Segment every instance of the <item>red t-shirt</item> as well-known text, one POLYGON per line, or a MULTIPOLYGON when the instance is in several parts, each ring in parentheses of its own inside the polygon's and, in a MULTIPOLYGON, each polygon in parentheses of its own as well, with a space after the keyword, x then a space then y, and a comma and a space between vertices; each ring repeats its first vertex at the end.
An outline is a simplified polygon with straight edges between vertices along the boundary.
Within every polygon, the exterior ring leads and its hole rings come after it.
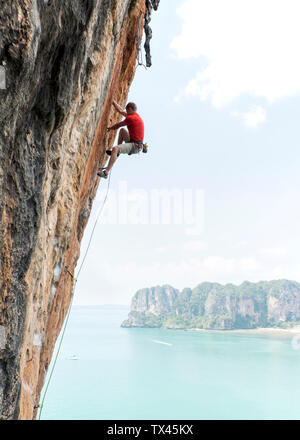
POLYGON ((124 121, 128 128, 130 139, 132 139, 138 141, 143 141, 144 137, 144 125, 143 121, 140 116, 136 113, 129 115, 125 118, 125 120, 124 121))

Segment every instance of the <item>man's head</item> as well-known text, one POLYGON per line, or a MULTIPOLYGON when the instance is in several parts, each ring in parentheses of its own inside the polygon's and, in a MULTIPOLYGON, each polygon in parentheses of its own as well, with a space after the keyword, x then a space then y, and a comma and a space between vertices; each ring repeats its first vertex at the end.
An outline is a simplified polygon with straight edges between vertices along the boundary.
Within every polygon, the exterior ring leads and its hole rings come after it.
POLYGON ((128 115, 135 113, 137 111, 137 107, 135 103, 131 102, 129 102, 126 106, 126 111, 128 115))

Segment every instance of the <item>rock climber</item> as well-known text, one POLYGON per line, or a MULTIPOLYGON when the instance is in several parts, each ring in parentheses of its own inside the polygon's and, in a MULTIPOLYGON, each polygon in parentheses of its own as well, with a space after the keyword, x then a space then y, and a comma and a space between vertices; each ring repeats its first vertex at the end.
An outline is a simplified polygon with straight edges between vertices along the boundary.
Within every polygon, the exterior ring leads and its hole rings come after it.
POLYGON ((107 128, 107 131, 121 129, 118 138, 118 145, 114 146, 111 150, 106 150, 106 153, 111 156, 107 166, 96 173, 101 177, 106 179, 119 154, 139 154, 143 149, 144 129, 144 125, 143 121, 137 112, 137 107, 135 103, 129 102, 126 106, 125 110, 114 101, 113 100, 113 105, 117 111, 125 117, 124 120, 107 128), (126 128, 123 127, 127 126, 128 132, 126 128))

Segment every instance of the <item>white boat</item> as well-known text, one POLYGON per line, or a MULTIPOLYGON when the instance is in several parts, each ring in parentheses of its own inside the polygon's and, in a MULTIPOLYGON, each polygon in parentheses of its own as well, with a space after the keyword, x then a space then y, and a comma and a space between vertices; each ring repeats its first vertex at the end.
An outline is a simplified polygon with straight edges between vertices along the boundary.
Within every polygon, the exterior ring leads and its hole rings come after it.
POLYGON ((69 360, 78 360, 78 358, 75 354, 70 356, 66 359, 69 360))
POLYGON ((157 340, 151 340, 152 342, 165 345, 170 346, 174 345, 173 344, 157 340))

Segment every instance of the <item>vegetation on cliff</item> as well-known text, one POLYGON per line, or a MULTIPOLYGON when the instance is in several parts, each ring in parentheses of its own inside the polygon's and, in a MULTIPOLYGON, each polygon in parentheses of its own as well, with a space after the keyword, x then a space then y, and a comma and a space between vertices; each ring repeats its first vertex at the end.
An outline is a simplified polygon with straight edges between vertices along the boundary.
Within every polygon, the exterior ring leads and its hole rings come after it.
POLYGON ((296 282, 285 280, 276 281, 264 281, 256 283, 245 282, 239 286, 231 284, 223 285, 216 283, 202 283, 193 289, 187 288, 180 292, 170 286, 165 286, 139 290, 133 298, 130 312, 127 320, 122 323, 122 327, 154 327, 214 329, 251 329, 261 327, 279 327, 284 328, 300 323, 300 284, 296 282))

